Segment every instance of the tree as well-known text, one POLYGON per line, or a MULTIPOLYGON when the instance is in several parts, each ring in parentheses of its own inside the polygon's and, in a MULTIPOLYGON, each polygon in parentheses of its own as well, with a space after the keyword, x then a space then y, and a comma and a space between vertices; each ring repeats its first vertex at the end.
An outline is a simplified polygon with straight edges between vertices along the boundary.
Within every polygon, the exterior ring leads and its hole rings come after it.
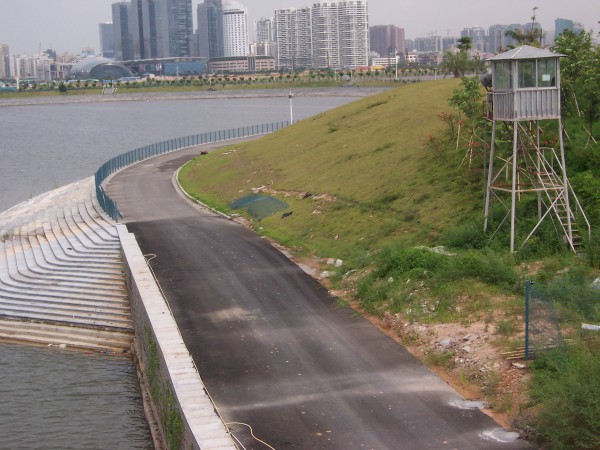
POLYGON ((563 105, 573 104, 579 117, 585 117, 589 129, 588 133, 590 140, 595 141, 593 134, 593 123, 600 118, 600 70, 600 47, 593 44, 591 33, 584 31, 577 33, 567 30, 557 37, 552 50, 567 56, 561 60, 561 84, 563 105))
POLYGON ((442 62, 440 65, 440 69, 445 73, 452 73, 455 78, 460 78, 465 76, 466 72, 470 70, 472 66, 469 55, 469 52, 472 48, 472 41, 470 37, 467 36, 459 38, 457 46, 459 52, 445 51, 442 62))
MULTIPOLYGON (((542 30, 538 28, 531 28, 533 29, 522 30, 518 29, 510 30, 505 30, 505 36, 513 39, 517 42, 517 46, 526 45, 537 47, 541 47, 542 30)), ((508 47, 514 48, 514 46, 510 46, 508 47)))
MULTIPOLYGON (((510 30, 505 31, 505 36, 513 39, 517 42, 518 46, 524 45, 528 45, 536 47, 540 47, 543 34, 541 29, 535 27, 537 6, 533 8, 533 15, 531 18, 532 22, 530 28, 522 30, 518 29, 510 30)), ((514 48, 514 46, 510 46, 508 47, 514 48)))
POLYGON ((471 37, 467 36, 465 36, 458 39, 458 43, 457 48, 461 51, 467 52, 472 49, 472 41, 471 37))
POLYGON ((452 73, 455 78, 460 78, 464 77, 469 68, 469 57, 467 52, 462 50, 458 52, 446 51, 444 54, 442 62, 440 65, 440 69, 445 73, 452 73))

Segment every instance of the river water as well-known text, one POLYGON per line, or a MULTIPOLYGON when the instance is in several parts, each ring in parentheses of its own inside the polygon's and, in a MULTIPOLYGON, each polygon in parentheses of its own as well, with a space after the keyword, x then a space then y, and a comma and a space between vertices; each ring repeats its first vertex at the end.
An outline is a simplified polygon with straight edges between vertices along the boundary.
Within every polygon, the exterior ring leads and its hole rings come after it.
MULTIPOLYGON (((123 97, 125 101, 107 101, 103 98, 79 100, 63 103, 59 100, 45 100, 29 105, 16 101, 4 101, 0 96, 0 212, 35 195, 90 176, 108 159, 131 149, 167 139, 227 128, 289 120, 291 113, 296 121, 354 100, 355 93, 304 93, 293 97, 291 111, 289 97, 283 93, 266 97, 250 95, 244 98, 200 98, 190 99, 185 96, 149 95, 123 97)), ((143 412, 143 407, 133 365, 129 359, 82 353, 0 344, 0 448, 13 449, 119 449, 152 448, 152 440, 143 412)))

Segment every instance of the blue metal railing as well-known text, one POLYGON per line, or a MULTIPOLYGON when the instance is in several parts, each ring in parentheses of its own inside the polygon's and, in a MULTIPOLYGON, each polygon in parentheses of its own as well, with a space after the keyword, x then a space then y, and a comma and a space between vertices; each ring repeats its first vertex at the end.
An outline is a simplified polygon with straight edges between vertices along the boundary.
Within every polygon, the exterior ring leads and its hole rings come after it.
POLYGON ((205 144, 234 139, 243 138, 271 133, 288 126, 289 121, 234 128, 214 131, 172 139, 137 148, 112 158, 102 165, 95 173, 96 196, 101 207, 112 219, 118 222, 122 217, 115 202, 106 193, 102 184, 110 175, 128 166, 143 160, 173 151, 205 144))

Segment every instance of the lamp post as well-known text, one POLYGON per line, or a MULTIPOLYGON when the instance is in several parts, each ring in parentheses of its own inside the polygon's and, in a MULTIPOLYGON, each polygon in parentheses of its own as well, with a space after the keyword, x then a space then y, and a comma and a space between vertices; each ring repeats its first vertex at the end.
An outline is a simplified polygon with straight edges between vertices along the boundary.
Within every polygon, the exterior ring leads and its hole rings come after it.
POLYGON ((290 125, 294 124, 293 123, 293 108, 292 103, 293 95, 291 89, 289 93, 290 112, 290 125))
POLYGON ((396 46, 394 53, 395 61, 395 80, 397 83, 398 79, 398 63, 399 59, 398 54, 398 50, 396 46))

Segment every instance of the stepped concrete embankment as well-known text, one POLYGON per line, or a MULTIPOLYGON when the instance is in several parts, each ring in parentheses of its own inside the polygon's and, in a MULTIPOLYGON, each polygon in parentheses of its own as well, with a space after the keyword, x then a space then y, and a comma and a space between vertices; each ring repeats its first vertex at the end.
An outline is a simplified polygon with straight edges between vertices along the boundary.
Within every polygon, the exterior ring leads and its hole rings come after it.
POLYGON ((129 351, 133 338, 133 327, 125 282, 119 238, 114 223, 103 214, 95 200, 93 178, 88 178, 37 196, 0 214, 0 339, 45 345, 53 345, 103 351, 129 351))
POLYGON ((235 449, 232 439, 218 415, 179 333, 177 326, 134 238, 123 225, 118 225, 105 215, 97 203, 93 178, 88 178, 37 196, 0 214, 0 340, 12 342, 96 351, 108 353, 127 353, 135 342, 136 357, 142 386, 146 388, 145 396, 156 420, 151 419, 157 447, 207 449, 235 449))

